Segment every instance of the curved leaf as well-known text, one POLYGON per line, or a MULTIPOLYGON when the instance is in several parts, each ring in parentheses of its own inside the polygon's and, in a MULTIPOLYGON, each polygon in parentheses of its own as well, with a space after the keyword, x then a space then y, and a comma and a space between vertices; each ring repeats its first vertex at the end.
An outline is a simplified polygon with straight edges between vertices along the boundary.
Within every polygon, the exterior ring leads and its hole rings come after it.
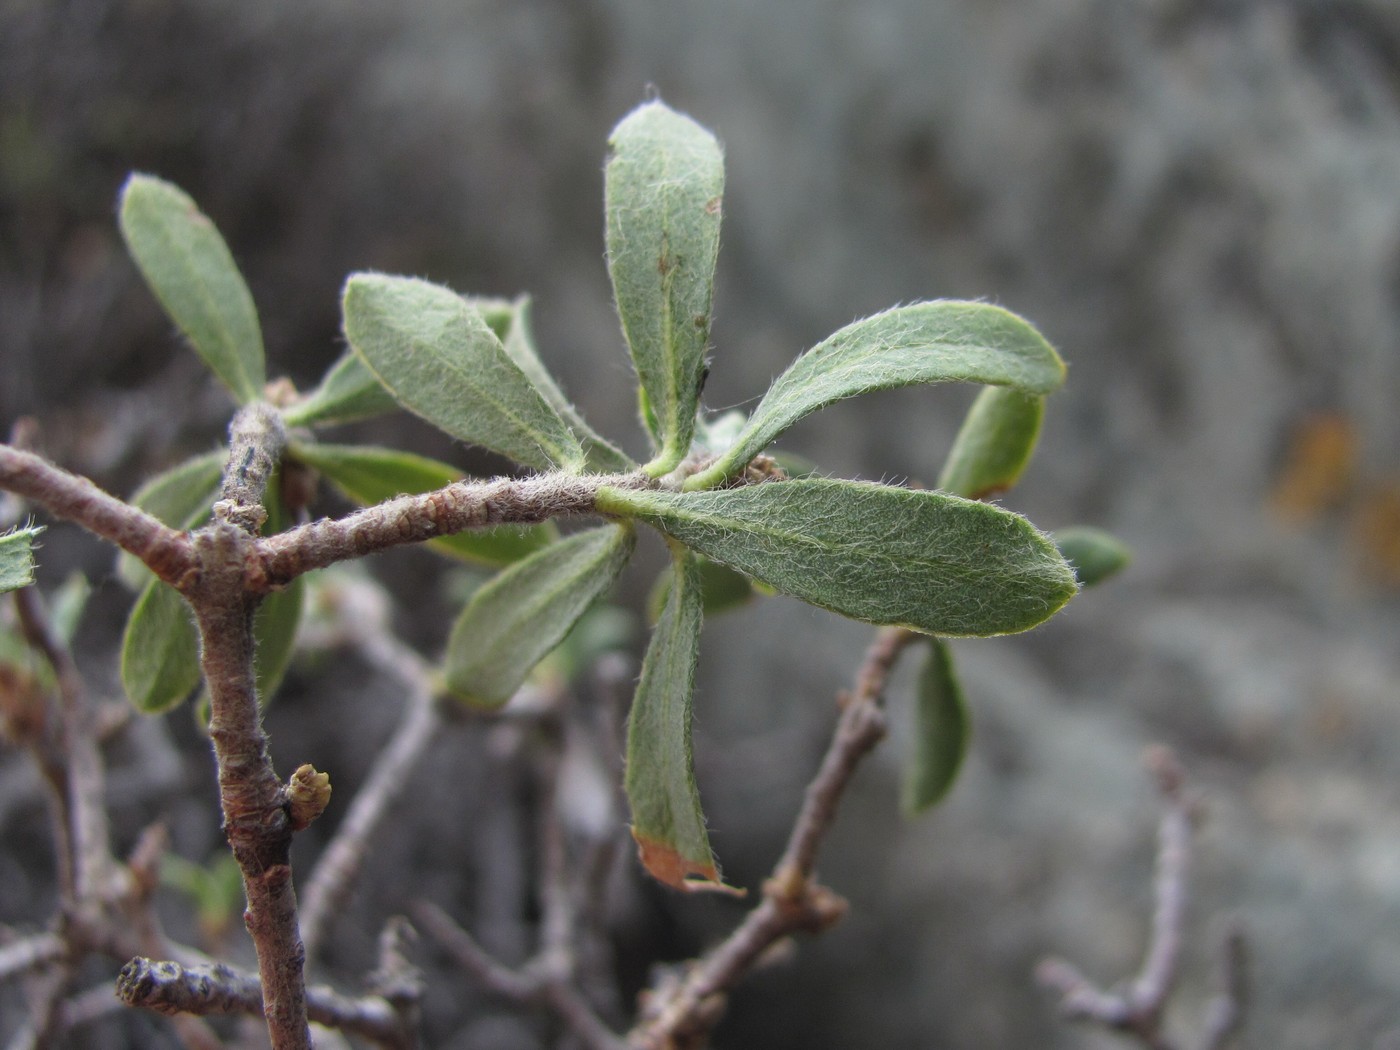
MULTIPOLYGON (((296 444, 293 453, 296 459, 318 470, 352 501, 364 506, 371 506, 400 495, 428 492, 463 479, 464 475, 454 467, 414 454, 376 447, 321 444, 296 444)), ((443 553, 474 563, 496 566, 507 565, 549 545, 557 538, 558 532, 551 523, 532 526, 502 526, 491 529, 475 529, 431 540, 428 544, 443 553)))
POLYGON ((634 549, 636 532, 629 526, 608 525, 572 535, 512 565, 476 591, 455 623, 448 644, 445 669, 448 688, 471 703, 486 707, 502 706, 517 691, 533 667, 560 642, 595 601, 612 585, 634 549))
POLYGON ((1043 416, 1044 398, 1009 387, 990 386, 984 389, 971 406, 947 459, 937 485, 939 489, 972 499, 985 500, 1015 485, 1028 464, 1037 443, 1043 416))
POLYGON ((722 151, 714 136, 694 121, 656 101, 639 106, 616 126, 609 141, 611 151, 605 171, 607 263, 622 326, 649 410, 642 413, 658 446, 658 457, 647 469, 656 476, 672 469, 688 451, 696 413, 710 326, 714 276, 718 248, 724 175, 722 151))
MULTIPOLYGON (((712 617, 742 606, 754 598, 757 593, 752 580, 743 574, 716 561, 696 556, 697 569, 702 597, 703 616, 712 617)), ((654 624, 660 620, 673 580, 673 573, 662 573, 648 595, 646 608, 649 623, 654 624)))
POLYGON ((804 479, 693 493, 600 488, 596 504, 602 512, 638 516, 699 552, 798 598, 857 619, 950 636, 988 636, 1025 630, 1047 619, 1078 590, 1073 575, 1052 543, 1022 517, 998 507, 932 491, 915 491, 851 481, 804 479))
POLYGON ((122 641, 120 674, 124 691, 137 709, 148 714, 160 713, 175 706, 187 698, 199 683, 198 634, 184 599, 169 585, 153 579, 139 597, 129 616, 122 641))
MULTIPOLYGON (((134 493, 129 502, 173 528, 188 529, 198 526, 208 519, 220 486, 222 470, 228 453, 220 450, 191 458, 151 478, 134 493)), ((134 590, 140 591, 155 577, 136 556, 122 551, 118 556, 117 573, 122 582, 134 590)))
POLYGON ((291 426, 332 425, 383 414, 398 409, 398 402, 382 385, 360 356, 352 350, 345 353, 330 369, 316 388, 284 412, 284 421, 291 426))
POLYGON ((1051 537, 1073 569, 1080 584, 1085 587, 1094 586, 1120 571, 1131 561, 1131 552, 1125 544, 1106 531, 1087 526, 1073 526, 1054 532, 1051 537))
POLYGON ((923 812, 944 798, 953 785, 964 761, 970 734, 970 722, 963 693, 955 673, 947 644, 936 638, 929 638, 930 649, 918 681, 915 707, 913 748, 910 761, 905 771, 902 796, 905 810, 912 815, 923 812))
POLYGON ((276 692, 282 681, 295 650, 296 637, 303 607, 306 577, 295 578, 285 589, 269 593, 260 604, 254 615, 254 667, 258 696, 265 705, 276 692))
POLYGON ((219 232, 188 195, 174 185, 149 175, 133 174, 121 192, 119 218, 120 229, 131 254, 152 292, 206 363, 242 405, 260 398, 265 379, 264 349, 257 314, 249 290, 219 232))
POLYGON ((1048 394, 1062 383, 1066 369, 1056 352, 1033 327, 1017 316, 990 304, 947 300, 921 303, 892 309, 844 327, 797 359, 770 387, 734 445, 713 467, 686 480, 686 490, 711 488, 738 471, 789 427, 811 412, 859 394, 917 384, 962 381, 1014 387, 1033 394, 1048 394))
POLYGON ((43 528, 32 526, 0 534, 0 594, 32 585, 34 578, 33 541, 43 528))
POLYGON ((373 274, 355 274, 347 282, 343 298, 344 329, 351 346, 403 406, 454 437, 501 453, 524 465, 546 470, 557 466, 579 470, 585 458, 578 440, 508 354, 477 308, 450 290, 421 280, 373 274))

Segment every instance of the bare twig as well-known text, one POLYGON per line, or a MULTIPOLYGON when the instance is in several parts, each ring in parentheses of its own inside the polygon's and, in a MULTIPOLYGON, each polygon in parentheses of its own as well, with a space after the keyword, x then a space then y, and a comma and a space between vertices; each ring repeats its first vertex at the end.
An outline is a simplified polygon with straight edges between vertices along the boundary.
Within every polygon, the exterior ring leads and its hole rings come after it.
POLYGON ((0 946, 0 982, 61 960, 67 952, 67 945, 61 937, 52 933, 44 933, 23 938, 0 946))
POLYGON ((888 675, 904 649, 920 635, 901 628, 882 628, 866 653, 851 693, 841 695, 842 713, 821 766, 808 788, 784 852, 763 888, 764 899, 730 936, 694 963, 682 979, 657 985, 644 995, 642 1016, 629 1035, 629 1046, 646 1050, 678 1050, 702 1046, 723 1012, 725 995, 778 940, 798 931, 821 932, 841 919, 846 902, 813 878, 816 855, 833 821, 836 808, 858 764, 887 733, 882 700, 888 675))
POLYGON ((230 426, 230 449, 223 475, 219 498, 213 509, 216 518, 236 525, 254 536, 268 517, 264 504, 264 491, 280 457, 286 441, 285 429, 280 415, 270 405, 254 403, 238 410, 230 426))

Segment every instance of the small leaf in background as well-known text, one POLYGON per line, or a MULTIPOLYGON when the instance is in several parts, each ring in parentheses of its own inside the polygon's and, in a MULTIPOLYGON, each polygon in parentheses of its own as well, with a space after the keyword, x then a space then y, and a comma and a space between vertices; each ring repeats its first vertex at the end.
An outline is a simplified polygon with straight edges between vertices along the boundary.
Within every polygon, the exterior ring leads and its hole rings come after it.
POLYGON ((1066 560, 1071 565, 1081 586, 1088 587, 1102 582, 1122 569, 1131 561, 1131 552, 1127 546, 1108 532, 1088 526, 1073 526, 1053 532, 1052 538, 1066 560))
POLYGON ((240 868, 231 853, 224 851, 213 856, 207 866, 198 865, 176 854, 168 853, 161 856, 159 877, 162 883, 187 895, 195 903, 200 931, 207 949, 216 950, 220 948, 243 910, 244 890, 240 868))
POLYGON ((582 442, 587 458, 588 469, 598 472, 628 472, 636 469, 637 464, 592 429, 560 389, 538 356, 530 320, 530 298, 523 295, 517 302, 506 333, 503 337, 503 349, 582 442))
POLYGON ((220 233, 189 196, 174 185, 150 176, 131 175, 121 193, 119 224, 128 249, 153 293, 205 362, 242 405, 259 399, 265 380, 264 349, 257 314, 249 291, 220 233))
POLYGON ((161 713, 185 700, 199 683, 198 635, 185 601, 171 586, 153 579, 138 599, 128 619, 122 643, 120 675, 125 693, 137 709, 148 714, 161 713))
POLYGON ((32 585, 34 578, 33 540, 43 531, 41 527, 32 526, 24 528, 15 529, 0 535, 0 594, 32 585))
MULTIPOLYGON (((320 471, 353 502, 369 507, 400 495, 430 492, 463 479, 464 475, 455 468, 431 459, 390 449, 375 447, 296 443, 292 454, 297 460, 320 471)), ((534 526, 502 526, 490 529, 473 529, 431 540, 429 545, 443 553, 478 564, 505 566, 551 544, 559 533, 550 522, 534 526)))
POLYGON ((681 891, 716 890, 734 892, 722 883, 709 843, 693 770, 691 734, 692 701, 702 620, 702 599, 698 569, 692 556, 677 548, 667 601, 648 647, 628 722, 625 787, 632 814, 632 831, 643 865, 658 880, 681 891))
POLYGON ((970 719, 947 645, 938 638, 929 638, 929 653, 919 676, 915 703, 912 752, 904 776, 902 795, 905 810, 912 815, 922 812, 943 799, 953 785, 964 761, 970 734, 970 719))
POLYGON ((445 669, 448 688, 476 706, 495 707, 508 702, 537 663, 560 643, 591 605, 613 584, 635 547, 635 531, 629 526, 608 525, 572 535, 512 565, 476 592, 455 623, 448 644, 445 669))
POLYGON ((1034 452, 1043 418, 1044 398, 1009 387, 988 386, 982 391, 971 406, 947 459, 937 485, 939 489, 972 499, 987 499, 1012 487, 1019 479, 1034 452))
POLYGON ((291 426, 333 425, 384 414, 398 409, 398 402, 382 385, 360 356, 353 351, 347 351, 328 371, 318 386, 301 400, 284 410, 284 421, 291 426))
POLYGON ((74 571, 51 597, 49 619, 56 636, 65 646, 71 646, 92 590, 90 583, 83 573, 74 571))
POLYGON ((1022 517, 998 507, 932 491, 917 491, 851 481, 804 479, 693 493, 600 488, 596 504, 602 512, 637 516, 698 551, 782 592, 856 619, 949 636, 988 636, 1025 630, 1047 619, 1078 591, 1073 574, 1053 544, 1022 517))
MULTIPOLYGON (((189 529, 204 523, 208 519, 221 482, 221 475, 227 452, 220 450, 189 459, 149 480, 132 496, 130 502, 172 528, 189 529)), ((120 579, 133 590, 140 591, 155 577, 136 556, 122 551, 118 557, 117 572, 120 579)))
POLYGON ((643 414, 659 447, 657 461, 647 469, 655 475, 671 470, 689 450, 709 336, 715 267, 718 249, 724 176, 722 151, 714 136, 696 122, 656 101, 637 107, 613 130, 605 173, 606 230, 608 267, 621 323, 649 410, 643 414))
MULTIPOLYGON (((695 555, 702 594, 703 615, 708 618, 739 607, 750 601, 756 594, 752 581, 745 575, 718 562, 695 555)), ((647 615, 649 623, 654 624, 659 620, 669 596, 674 574, 664 572, 658 578, 647 598, 647 615)))
POLYGON ((451 290, 421 280, 364 273, 350 276, 343 297, 344 330, 350 344, 403 406, 454 437, 501 453, 522 464, 544 470, 559 467, 578 470, 585 458, 578 439, 511 358, 478 310, 451 290))
POLYGON ((686 480, 686 490, 712 488, 736 472, 802 417, 833 403, 860 394, 918 384, 960 381, 1015 387, 1029 393, 1048 394, 1061 384, 1066 370, 1057 353, 1031 325, 1010 312, 982 302, 935 301, 895 308, 846 326, 797 359, 770 387, 733 447, 714 466, 686 480))

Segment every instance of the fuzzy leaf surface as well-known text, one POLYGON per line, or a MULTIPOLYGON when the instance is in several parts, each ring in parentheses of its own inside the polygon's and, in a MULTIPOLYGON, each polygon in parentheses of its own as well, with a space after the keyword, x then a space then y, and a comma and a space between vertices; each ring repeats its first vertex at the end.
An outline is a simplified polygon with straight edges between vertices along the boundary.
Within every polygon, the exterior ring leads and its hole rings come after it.
MULTIPOLYGON (((461 480, 465 476, 454 467, 419 455, 379 447, 320 444, 297 444, 294 457, 324 474, 346 497, 363 506, 371 506, 404 494, 417 494, 432 491, 461 480)), ((532 526, 502 526, 490 529, 475 529, 433 539, 428 544, 443 553, 470 562, 493 566, 505 566, 551 544, 559 535, 551 523, 532 526)))
POLYGON ((853 481, 805 479, 691 493, 600 488, 597 507, 606 513, 634 514, 695 550, 788 594, 856 619, 949 636, 987 636, 1023 631, 1047 619, 1077 591, 1074 575, 1053 544, 1022 517, 998 507, 932 491, 916 491, 853 481))
POLYGON ((41 527, 32 526, 24 528, 15 529, 0 535, 0 594, 32 585, 34 577, 33 540, 42 531, 41 527))
POLYGON ((524 465, 544 470, 555 468, 580 469, 585 458, 578 439, 511 358, 478 309, 450 290, 421 280, 373 274, 355 274, 348 280, 343 297, 344 331, 352 347, 404 407, 454 437, 501 453, 524 465))
POLYGON ((710 846, 693 770, 691 731, 693 693, 702 620, 702 593, 695 559, 682 549, 676 552, 667 599, 646 654, 628 722, 625 787, 631 810, 632 830, 643 866, 658 880, 679 890, 724 889, 710 846))
POLYGON ((659 447, 654 473, 663 473, 678 463, 690 445, 710 327, 714 277, 718 249, 724 176, 722 150, 713 135, 697 123, 657 101, 639 106, 616 126, 609 141, 611 151, 605 170, 606 233, 608 266, 621 323, 649 411, 642 412, 659 447))
MULTIPOLYGON (((702 595, 702 609, 705 617, 712 617, 742 606, 754 598, 756 593, 752 580, 736 570, 707 558, 695 556, 702 595)), ((662 573, 648 595, 646 608, 649 622, 655 624, 662 614, 674 577, 674 573, 662 573)))
POLYGON ((915 701, 912 755, 905 771, 902 794, 905 811, 914 815, 926 810, 944 798, 953 785, 964 761, 970 734, 970 722, 963 692, 954 669, 951 654, 946 644, 937 638, 930 638, 928 655, 919 676, 915 701))
POLYGON ((398 402, 382 385, 360 356, 353 351, 347 351, 328 371, 318 386, 301 400, 287 409, 284 414, 285 421, 291 426, 332 425, 385 414, 398 408, 398 402))
POLYGON ((1013 387, 1034 394, 1047 394, 1061 384, 1066 370, 1057 353, 1033 327, 1017 316, 990 304, 947 300, 900 306, 844 327, 797 359, 771 386, 732 447, 713 467, 687 480, 686 490, 712 487, 739 470, 793 424, 814 411, 855 395, 911 385, 961 381, 1013 387))
POLYGON ((150 289, 211 370, 227 386, 241 405, 259 399, 265 380, 264 346, 256 310, 247 286, 219 232, 188 195, 174 185, 151 176, 138 174, 130 176, 120 195, 119 224, 128 249, 150 289))
POLYGON ((153 579, 139 597, 128 619, 122 642, 120 675, 124 691, 134 706, 143 713, 154 714, 168 710, 186 699, 198 684, 201 674, 198 657, 198 634, 184 599, 169 585, 153 579))
MULTIPOLYGON (((221 482, 221 475, 227 453, 221 450, 191 458, 151 478, 134 493, 130 502, 172 528, 188 529, 198 526, 208 519, 221 482)), ((123 551, 118 555, 117 574, 122 581, 133 590, 140 591, 155 577, 136 556, 123 551)))
POLYGON ((1125 544, 1106 531, 1088 526, 1072 526, 1055 532, 1052 537, 1062 554, 1072 567, 1081 585, 1087 587, 1100 583, 1125 568, 1131 560, 1131 552, 1125 544))
POLYGON ((968 413, 945 463, 937 487, 945 491, 977 500, 987 499, 1012 487, 1019 479, 1029 462, 1036 446, 1043 416, 1045 398, 1010 387, 988 386, 978 395, 968 413))
POLYGON ((446 680, 450 689, 474 705, 493 708, 508 702, 536 664, 559 644, 594 602, 613 584, 635 547, 635 530, 629 526, 606 525, 565 538, 512 565, 476 591, 454 625, 447 647, 446 680))

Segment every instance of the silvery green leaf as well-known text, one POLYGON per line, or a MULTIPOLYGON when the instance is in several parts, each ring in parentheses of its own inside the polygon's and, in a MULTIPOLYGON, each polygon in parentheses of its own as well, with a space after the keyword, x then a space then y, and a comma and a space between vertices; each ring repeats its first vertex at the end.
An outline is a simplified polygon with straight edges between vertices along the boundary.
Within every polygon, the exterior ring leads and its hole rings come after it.
POLYGON ((644 417, 658 447, 656 460, 646 468, 655 475, 668 472, 688 453, 698 402, 710 327, 714 276, 718 248, 724 175, 722 151, 714 136, 696 122, 656 101, 641 105, 619 123, 609 139, 610 153, 605 172, 606 230, 608 265, 620 319, 644 396, 644 417))
POLYGON ((148 714, 160 713, 173 707, 187 698, 199 682, 198 634, 185 601, 171 586, 153 578, 138 599, 129 616, 122 641, 120 675, 124 690, 136 709, 148 714))
POLYGON ((1120 571, 1131 561, 1131 553, 1128 547, 1111 534, 1103 530, 1087 526, 1073 526, 1053 532, 1052 538, 1073 569, 1081 585, 1085 587, 1094 586, 1120 571))
POLYGON ((544 470, 556 467, 578 470, 585 456, 577 438, 503 348, 502 343, 475 307, 449 289, 420 280, 374 274, 355 274, 347 282, 343 299, 344 329, 351 346, 403 406, 454 437, 501 453, 522 464, 544 470))
POLYGON ((1044 396, 1024 393, 1017 388, 991 386, 984 389, 971 406, 947 459, 936 487, 954 494, 980 500, 989 498, 1014 486, 1028 464, 1038 439, 1044 408, 1044 396))
POLYGON ((1033 327, 1019 317, 991 304, 950 300, 919 303, 889 310, 846 326, 800 357, 772 384, 732 448, 714 466, 686 480, 687 491, 713 487, 735 473, 802 417, 840 400, 869 392, 919 384, 960 381, 1009 386, 1034 394, 1046 394, 1061 384, 1066 369, 1056 352, 1033 327))
POLYGON ((901 626, 944 636, 988 636, 1025 630, 1047 619, 1078 590, 1073 574, 1053 544, 1022 517, 1001 508, 934 491, 915 491, 866 483, 821 479, 802 479, 691 493, 600 488, 596 504, 602 512, 639 517, 695 550, 740 571, 784 593, 863 621, 901 626))
POLYGON ((284 411, 284 421, 292 426, 332 425, 379 415, 398 409, 398 402, 382 385, 360 356, 352 350, 346 352, 328 371, 318 386, 301 400, 284 411))
POLYGON ((448 688, 476 706, 495 707, 504 704, 517 691, 533 667, 561 641, 595 601, 610 588, 633 551, 636 534, 631 526, 608 525, 569 536, 513 564, 476 591, 458 618, 448 641, 445 672, 448 688))
POLYGON ((953 785, 966 755, 970 732, 970 722, 963 693, 955 672, 947 644, 936 638, 930 638, 928 654, 917 683, 911 759, 905 771, 902 794, 905 811, 916 815, 943 799, 953 785))
MULTIPOLYGON (((130 502, 174 529, 190 529, 204 523, 208 518, 220 487, 221 475, 227 453, 221 450, 200 455, 184 461, 150 479, 132 495, 130 502)), ((155 577, 138 558, 126 552, 118 554, 117 575, 131 590, 140 591, 155 577)))
POLYGON ((33 542, 43 527, 31 526, 9 531, 0 536, 0 594, 32 585, 34 578, 33 542))
POLYGON ((264 349, 257 315, 250 292, 219 232, 188 195, 174 185, 149 175, 133 174, 125 184, 120 197, 119 224, 129 251, 151 290, 202 358, 242 405, 260 398, 265 379, 264 349))

